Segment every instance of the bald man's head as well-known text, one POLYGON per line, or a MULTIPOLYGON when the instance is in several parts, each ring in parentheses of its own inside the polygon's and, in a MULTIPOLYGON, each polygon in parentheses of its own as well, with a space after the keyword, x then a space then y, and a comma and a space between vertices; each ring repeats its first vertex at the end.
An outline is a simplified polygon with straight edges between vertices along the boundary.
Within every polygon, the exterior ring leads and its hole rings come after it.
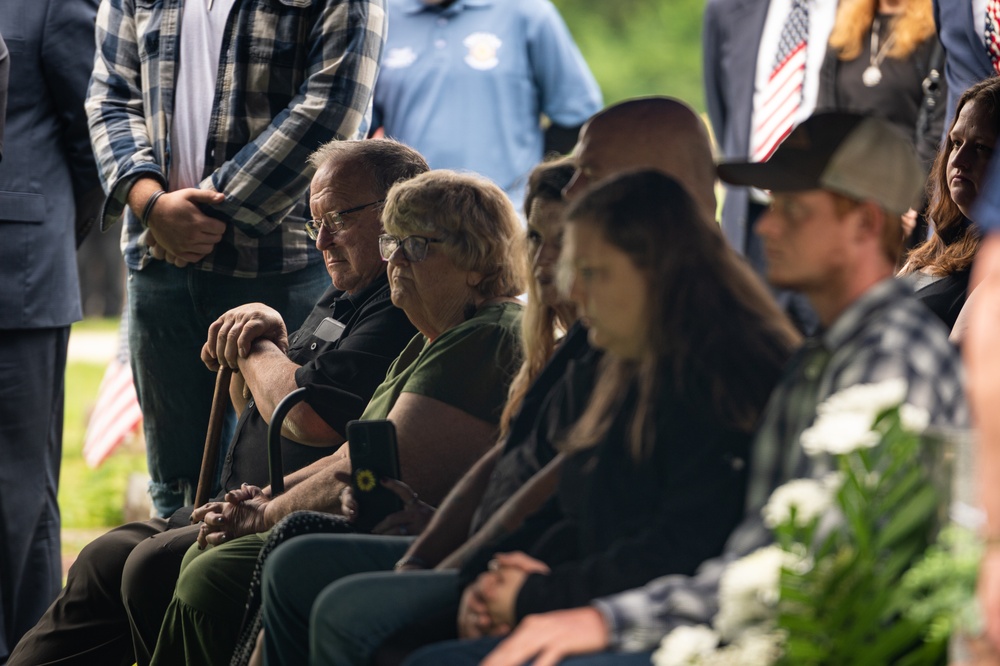
POLYGON ((564 193, 567 199, 574 198, 591 185, 620 173, 644 169, 656 169, 674 178, 689 191, 707 220, 714 220, 716 207, 715 192, 715 169, 708 135, 703 123, 691 108, 679 100, 665 97, 649 97, 629 100, 609 107, 595 115, 583 126, 574 154, 576 173, 564 193))

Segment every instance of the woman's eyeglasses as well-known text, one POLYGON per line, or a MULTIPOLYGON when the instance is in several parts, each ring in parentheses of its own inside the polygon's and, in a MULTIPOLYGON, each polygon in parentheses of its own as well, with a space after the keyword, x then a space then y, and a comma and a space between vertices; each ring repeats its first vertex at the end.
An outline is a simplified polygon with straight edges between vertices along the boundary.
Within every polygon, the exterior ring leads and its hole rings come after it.
POLYGON ((444 239, 437 239, 414 235, 404 238, 383 234, 378 237, 380 253, 383 260, 388 261, 397 249, 401 248, 405 259, 412 263, 422 262, 426 257, 429 243, 441 243, 444 239))
POLYGON ((383 203, 384 199, 339 211, 329 211, 321 215, 319 219, 313 219, 305 223, 306 232, 310 239, 317 240, 321 229, 325 228, 330 234, 334 234, 340 231, 345 225, 345 221, 342 216, 351 213, 356 212, 375 205, 383 203))

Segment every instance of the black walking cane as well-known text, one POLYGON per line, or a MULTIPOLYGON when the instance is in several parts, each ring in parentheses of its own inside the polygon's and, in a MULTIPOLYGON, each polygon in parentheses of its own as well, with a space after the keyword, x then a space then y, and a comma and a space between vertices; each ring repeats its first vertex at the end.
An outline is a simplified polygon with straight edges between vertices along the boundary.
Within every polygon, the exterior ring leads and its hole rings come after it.
POLYGON ((284 492, 284 483, 282 469, 281 441, 280 436, 282 423, 292 408, 304 400, 307 392, 307 387, 301 387, 292 391, 281 400, 275 408, 268 429, 268 464, 271 492, 271 497, 275 497, 284 492))

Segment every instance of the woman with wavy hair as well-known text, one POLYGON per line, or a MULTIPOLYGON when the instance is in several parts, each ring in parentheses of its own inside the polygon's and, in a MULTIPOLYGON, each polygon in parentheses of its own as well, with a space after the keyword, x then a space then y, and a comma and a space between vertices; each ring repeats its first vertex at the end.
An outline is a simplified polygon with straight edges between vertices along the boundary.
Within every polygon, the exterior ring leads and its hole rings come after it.
POLYGON ((934 164, 928 185, 930 203, 927 213, 935 232, 929 239, 911 251, 899 275, 913 277, 917 297, 951 328, 955 326, 957 318, 966 301, 971 266, 982 239, 982 232, 970 215, 972 206, 985 183, 986 170, 992 156, 1000 127, 1000 78, 991 78, 972 86, 962 94, 956 106, 956 114, 941 150, 934 164))
POLYGON ((527 301, 522 320, 523 364, 511 384, 510 395, 501 418, 502 435, 506 433, 510 421, 520 407, 524 397, 532 383, 552 356, 558 343, 560 334, 568 332, 577 320, 575 305, 559 293, 556 285, 555 267, 562 246, 563 220, 566 204, 562 197, 562 191, 572 178, 575 169, 571 158, 562 158, 537 165, 529 175, 524 207, 527 223, 527 246, 532 278, 528 280, 527 301))

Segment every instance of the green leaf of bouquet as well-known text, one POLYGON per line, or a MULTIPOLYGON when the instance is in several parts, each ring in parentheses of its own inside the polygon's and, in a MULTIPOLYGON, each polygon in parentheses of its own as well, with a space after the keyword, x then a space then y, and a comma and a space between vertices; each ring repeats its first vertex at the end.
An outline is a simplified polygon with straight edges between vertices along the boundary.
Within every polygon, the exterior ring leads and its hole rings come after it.
POLYGON ((873 634, 873 641, 865 647, 865 658, 852 663, 878 665, 896 663, 900 655, 911 652, 920 647, 923 643, 921 627, 900 617, 898 620, 882 628, 873 634))
POLYGON ((822 643, 818 643, 792 635, 787 640, 785 647, 785 663, 798 665, 807 664, 821 664, 825 662, 825 658, 828 653, 826 646, 822 643))
POLYGON ((898 542, 886 558, 881 568, 881 579, 887 583, 894 583, 898 580, 925 549, 927 544, 922 538, 915 538, 907 542, 898 542))
POLYGON ((894 662, 895 666, 925 666, 933 663, 933 665, 946 663, 947 656, 948 638, 938 640, 925 642, 915 649, 904 655, 900 655, 894 662))
POLYGON ((825 644, 829 636, 829 631, 825 624, 816 618, 807 618, 801 615, 787 614, 780 618, 778 626, 790 636, 794 636, 798 640, 819 645, 825 644))
POLYGON ((923 528, 926 522, 936 511, 938 503, 937 493, 932 486, 926 485, 917 490, 909 502, 908 502, 892 514, 885 526, 879 533, 876 540, 876 546, 879 550, 892 547, 915 530, 923 528))
POLYGON ((886 494, 882 500, 882 509, 889 511, 895 510, 898 504, 899 504, 915 492, 916 488, 922 481, 924 477, 923 470, 917 465, 912 465, 907 467, 899 477, 892 480, 890 491, 886 494))

